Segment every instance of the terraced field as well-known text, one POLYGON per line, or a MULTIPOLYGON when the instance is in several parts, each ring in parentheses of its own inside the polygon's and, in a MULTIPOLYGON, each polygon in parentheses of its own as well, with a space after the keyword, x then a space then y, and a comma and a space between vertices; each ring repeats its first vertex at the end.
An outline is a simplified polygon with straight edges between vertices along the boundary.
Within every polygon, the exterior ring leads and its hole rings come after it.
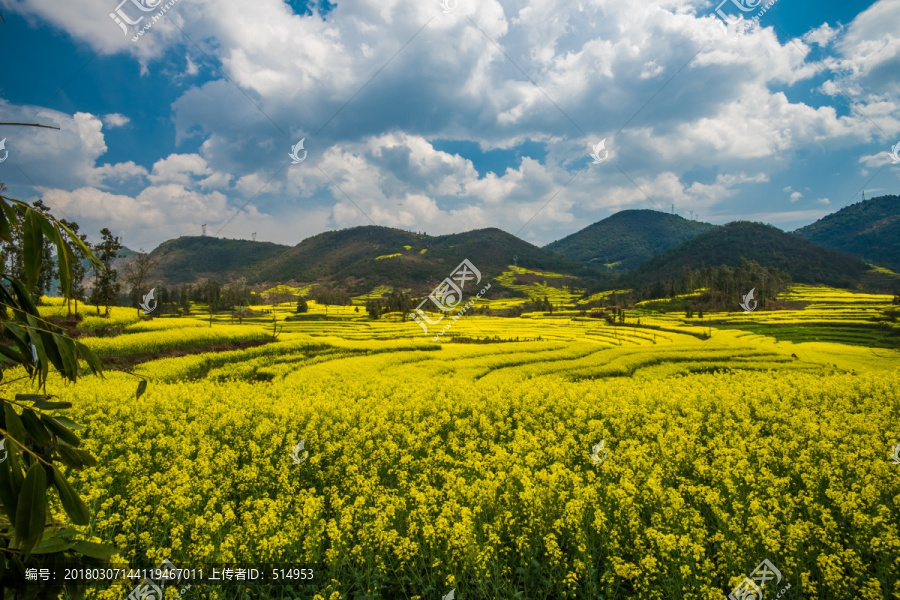
MULTIPOLYGON (((900 351, 864 345, 871 320, 890 311, 892 298, 799 287, 791 300, 807 303, 797 310, 713 315, 703 321, 638 309, 626 311, 626 323, 614 326, 570 312, 509 318, 464 316, 436 342, 417 323, 391 315, 373 322, 350 307, 309 306, 312 320, 286 321, 294 305, 279 305, 268 315, 233 323, 230 316, 168 318, 141 321, 114 310, 121 334, 85 339, 100 352, 136 357, 135 374, 151 381, 145 396, 134 400, 135 376, 115 372, 52 390, 76 405, 70 416, 86 425, 83 438, 100 463, 73 476, 93 510, 89 534, 116 542, 123 563, 171 561, 185 567, 216 563, 311 565, 317 574, 311 584, 280 587, 195 587, 187 593, 206 598, 425 599, 455 592, 458 598, 631 598, 721 600, 764 558, 775 564, 791 587, 787 598, 875 600, 900 596, 900 477, 888 454, 900 440, 900 351), (204 344, 261 342, 253 347, 203 353, 204 344), (844 337, 816 341, 813 333, 839 324, 844 337), (142 360, 165 346, 191 352, 186 355, 142 360), (296 465, 291 450, 302 439, 309 457, 296 465), (608 454, 600 461, 590 454, 601 439, 608 454)), ((120 598, 130 591, 119 587, 92 589, 92 598, 120 598)))

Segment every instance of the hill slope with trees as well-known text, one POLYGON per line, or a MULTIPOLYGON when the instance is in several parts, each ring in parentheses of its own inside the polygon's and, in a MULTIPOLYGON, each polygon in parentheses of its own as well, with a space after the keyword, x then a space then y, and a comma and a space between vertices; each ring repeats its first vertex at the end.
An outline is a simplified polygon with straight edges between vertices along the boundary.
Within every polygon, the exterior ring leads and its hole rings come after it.
POLYGON ((150 274, 152 278, 163 281, 168 284, 192 283, 204 278, 214 278, 227 279, 255 269, 260 265, 279 256, 290 247, 267 242, 256 242, 244 240, 224 239, 205 236, 183 236, 163 243, 150 253, 154 266, 150 274))
POLYGON ((677 245, 715 228, 712 224, 688 220, 679 216, 652 210, 624 210, 589 226, 571 235, 554 242, 544 247, 569 259, 603 268, 609 263, 616 270, 633 269, 645 261, 677 245))
POLYGON ((888 195, 870 199, 846 207, 794 232, 797 236, 825 247, 851 253, 875 264, 888 267, 896 271, 900 271, 900 196, 888 195))
POLYGON ((465 259, 469 259, 479 270, 484 278, 493 278, 508 270, 514 262, 529 269, 545 270, 577 277, 596 277, 596 271, 529 243, 499 229, 491 228, 440 236, 431 236, 378 226, 363 226, 339 231, 327 232, 309 238, 258 268, 248 279, 252 282, 293 280, 300 282, 325 281, 344 286, 350 292, 364 292, 381 285, 425 291, 440 282, 465 259))
POLYGON ((717 228, 694 238, 646 262, 624 278, 633 285, 638 286, 680 277, 685 266, 695 270, 723 265, 735 268, 740 266, 742 260, 753 261, 764 267, 771 267, 787 273, 794 282, 831 285, 836 287, 857 288, 869 268, 861 259, 846 253, 821 247, 794 235, 786 233, 773 226, 744 221, 737 221, 717 228))

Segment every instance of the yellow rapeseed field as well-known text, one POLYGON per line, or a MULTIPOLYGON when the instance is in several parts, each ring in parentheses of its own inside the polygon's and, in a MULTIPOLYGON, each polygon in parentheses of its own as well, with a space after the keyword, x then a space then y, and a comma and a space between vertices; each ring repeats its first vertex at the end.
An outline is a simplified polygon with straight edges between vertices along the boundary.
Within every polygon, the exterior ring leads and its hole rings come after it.
MULTIPOLYGON (((888 456, 900 439, 900 353, 873 355, 868 348, 825 342, 792 344, 747 331, 707 328, 644 315, 640 327, 611 327, 593 320, 465 317, 437 344, 413 322, 295 321, 272 343, 252 348, 150 361, 134 369, 152 381, 145 396, 134 400, 135 378, 114 372, 66 387, 54 381, 52 390, 76 406, 66 414, 86 426, 82 437, 100 464, 74 476, 94 514, 89 533, 117 544, 123 562, 170 560, 178 566, 225 563, 314 566, 313 587, 195 587, 186 593, 202 598, 439 599, 455 588, 457 598, 722 599, 765 558, 778 567, 785 581, 765 587, 766 599, 790 582, 788 598, 881 600, 900 597, 900 469, 888 456), (296 465, 291 450, 302 439, 309 458, 296 465), (454 338, 495 337, 495 343, 454 343, 454 338), (589 455, 602 439, 607 456, 600 463, 589 455)), ((94 349, 131 353, 218 330, 226 338, 266 334, 259 325, 201 327, 171 318, 171 327, 90 340, 94 349)), ((118 587, 92 590, 95 598, 123 598, 130 590, 118 587)))

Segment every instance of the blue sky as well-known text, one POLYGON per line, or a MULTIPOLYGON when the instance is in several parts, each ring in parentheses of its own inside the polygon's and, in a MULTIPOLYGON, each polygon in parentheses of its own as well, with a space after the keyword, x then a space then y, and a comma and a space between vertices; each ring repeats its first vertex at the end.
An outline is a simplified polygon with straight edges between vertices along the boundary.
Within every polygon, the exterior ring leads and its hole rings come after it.
MULTIPOLYGON (((861 187, 869 196, 900 191, 900 166, 892 163, 890 151, 900 140, 900 33, 900 3, 778 0, 748 29, 721 26, 713 11, 720 4, 700 0, 494 1, 374 1, 342 2, 199 0, 74 0, 61 6, 51 0, 0 0, 3 62, 0 83, 0 120, 51 123, 61 130, 1 127, 8 158, 0 164, 0 177, 13 197, 31 201, 42 196, 58 215, 78 221, 91 236, 107 225, 131 247, 149 249, 174 236, 199 234, 205 222, 211 235, 294 244, 321 231, 371 223, 436 234, 496 226, 542 246, 625 208, 657 208, 719 224, 738 219, 758 220, 791 230, 858 200, 861 187), (307 158, 294 165, 288 153, 302 137, 307 158), (109 16, 117 10, 137 25, 126 33, 109 16), (608 154, 596 165, 589 153, 604 138, 608 154)), ((750 20, 767 1, 728 0, 720 10, 750 20)))

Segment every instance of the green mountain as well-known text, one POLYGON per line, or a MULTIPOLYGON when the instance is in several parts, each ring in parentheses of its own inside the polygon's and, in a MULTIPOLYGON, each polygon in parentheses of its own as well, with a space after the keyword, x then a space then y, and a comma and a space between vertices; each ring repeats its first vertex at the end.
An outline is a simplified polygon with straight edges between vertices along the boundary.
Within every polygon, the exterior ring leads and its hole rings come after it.
POLYGON ((849 254, 819 246, 769 225, 744 221, 737 221, 711 230, 677 246, 653 258, 625 276, 626 280, 636 284, 652 283, 680 277, 684 266, 694 269, 723 265, 738 267, 742 258, 754 261, 765 267, 774 267, 788 273, 794 282, 831 285, 837 287, 856 288, 869 268, 862 260, 849 254))
POLYGON ((429 236, 379 226, 364 226, 318 234, 292 247, 269 243, 201 237, 183 237, 165 242, 150 254, 156 263, 151 277, 167 284, 190 283, 209 278, 225 282, 245 278, 248 284, 317 283, 342 288, 351 293, 366 293, 379 286, 427 292, 449 275, 466 258, 482 273, 482 280, 499 276, 516 261, 521 268, 565 274, 564 280, 554 279, 560 285, 582 284, 581 277, 598 282, 596 270, 533 245, 501 230, 493 228, 441 236, 429 236))
POLYGON ((378 226, 363 226, 338 231, 326 232, 304 240, 272 260, 258 266, 248 278, 252 282, 294 281, 299 282, 326 282, 339 285, 354 293, 368 291, 378 286, 388 285, 400 289, 410 288, 416 291, 427 291, 445 278, 465 259, 470 260, 484 277, 493 278, 509 270, 516 256, 519 265, 527 269, 549 271, 576 277, 596 277, 596 271, 533 245, 499 229, 492 228, 441 236, 429 236, 378 226))
POLYGON ((796 235, 825 247, 852 253, 872 263, 890 268, 895 271, 900 271, 900 195, 886 195, 850 205, 792 233, 796 235))
POLYGON ((151 277, 169 284, 191 283, 201 279, 210 278, 225 281, 251 271, 261 264, 272 260, 290 247, 267 242, 257 242, 201 236, 184 236, 163 243, 149 254, 156 264, 151 273, 151 277))
POLYGON ((603 268, 608 265, 617 270, 633 269, 645 261, 677 245, 715 228, 712 224, 688 220, 679 216, 652 210, 624 210, 544 247, 569 259, 603 268))

